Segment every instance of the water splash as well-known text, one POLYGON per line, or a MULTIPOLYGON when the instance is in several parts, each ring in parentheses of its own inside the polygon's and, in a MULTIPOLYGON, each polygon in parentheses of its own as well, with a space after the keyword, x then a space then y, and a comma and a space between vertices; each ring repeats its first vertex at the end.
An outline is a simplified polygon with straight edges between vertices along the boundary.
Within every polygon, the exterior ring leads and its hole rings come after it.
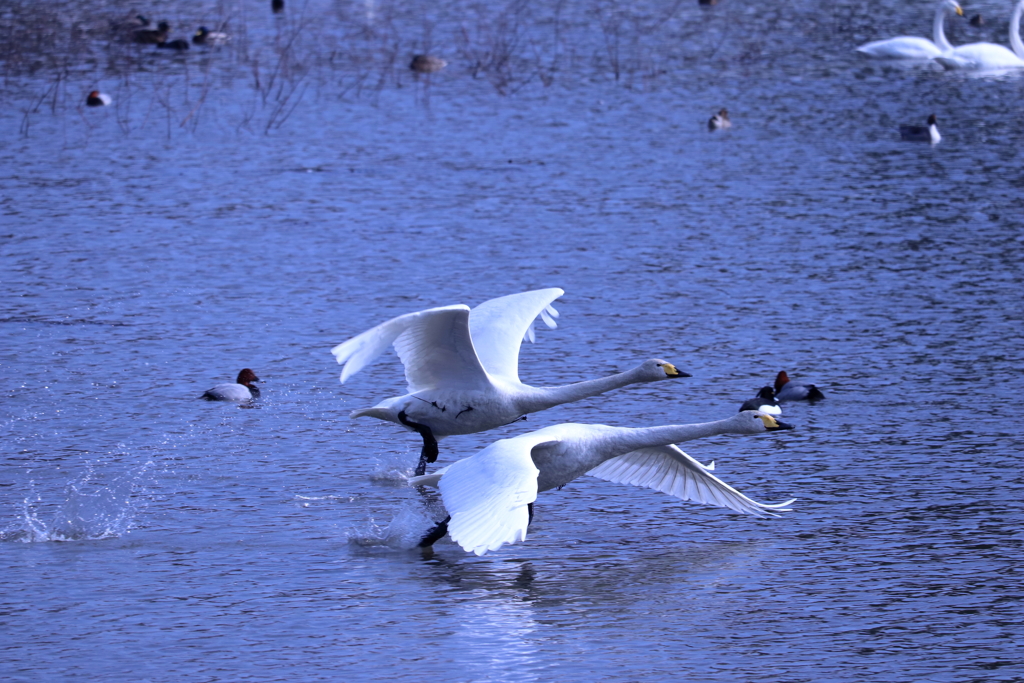
POLYGON ((98 483, 92 468, 65 488, 63 501, 49 520, 43 510, 46 506, 41 496, 23 499, 21 518, 14 525, 0 531, 0 541, 40 542, 55 541, 62 542, 116 538, 128 533, 134 525, 143 499, 138 495, 143 488, 143 477, 154 463, 148 462, 128 471, 107 484, 98 483))
POLYGON ((438 519, 445 515, 443 511, 438 514, 434 510, 420 506, 408 506, 401 509, 390 522, 385 525, 378 524, 371 518, 363 526, 351 528, 347 534, 347 542, 351 545, 363 547, 381 547, 404 550, 415 548, 425 533, 436 524, 438 519), (430 513, 436 513, 436 519, 430 513))

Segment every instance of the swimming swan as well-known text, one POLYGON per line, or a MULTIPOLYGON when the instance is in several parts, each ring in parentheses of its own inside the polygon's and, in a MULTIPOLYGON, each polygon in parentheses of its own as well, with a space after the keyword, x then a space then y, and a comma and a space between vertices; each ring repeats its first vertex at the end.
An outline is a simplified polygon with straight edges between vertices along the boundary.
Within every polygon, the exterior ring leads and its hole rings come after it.
POLYGON ((437 440, 446 436, 481 432, 517 421, 524 415, 586 398, 632 384, 691 376, 663 360, 649 360, 628 372, 557 387, 534 387, 521 383, 518 376, 518 357, 523 336, 533 340, 533 322, 539 315, 549 327, 555 327, 553 301, 565 292, 558 287, 515 294, 490 300, 470 310, 466 305, 446 306, 403 315, 375 327, 331 349, 343 368, 340 378, 343 383, 393 344, 404 366, 409 394, 388 399, 371 408, 352 411, 351 418, 367 416, 400 424, 420 434, 424 443, 415 473, 422 476, 428 463, 436 462, 438 452, 437 440))
POLYGON ((985 42, 968 44, 956 47, 950 52, 935 59, 948 70, 966 69, 971 70, 993 70, 1013 68, 1024 68, 1024 48, 1019 33, 1019 24, 1024 8, 1024 0, 1019 0, 1016 4, 1009 23, 1009 38, 1013 51, 1001 45, 985 42))
POLYGON ((491 444, 474 455, 425 476, 409 478, 410 485, 438 486, 449 516, 424 535, 419 547, 428 547, 448 533, 465 550, 479 555, 525 539, 537 493, 563 486, 586 473, 611 482, 647 487, 682 499, 728 508, 763 518, 788 509, 795 499, 776 504, 764 504, 750 499, 710 473, 714 465, 704 466, 672 444, 720 434, 750 434, 793 428, 759 411, 745 411, 723 421, 633 429, 601 425, 559 424, 491 444))
POLYGON ((230 401, 247 401, 260 396, 260 390, 252 383, 260 381, 251 369, 246 368, 239 372, 236 383, 228 383, 217 385, 205 392, 200 398, 209 400, 230 401))
POLYGON ((963 16, 963 11, 959 4, 953 0, 940 0, 936 8, 933 24, 933 32, 934 42, 924 38, 918 37, 904 36, 871 42, 860 46, 855 50, 871 57, 897 59, 932 59, 954 50, 945 36, 944 29, 945 14, 947 10, 954 11, 958 16, 963 16))

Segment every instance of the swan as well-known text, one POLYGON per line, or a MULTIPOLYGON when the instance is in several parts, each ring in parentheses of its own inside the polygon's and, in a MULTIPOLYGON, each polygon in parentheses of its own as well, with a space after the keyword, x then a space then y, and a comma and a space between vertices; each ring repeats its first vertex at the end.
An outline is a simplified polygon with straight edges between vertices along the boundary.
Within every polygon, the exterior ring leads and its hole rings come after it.
POLYGON ((419 547, 428 547, 447 534, 466 551, 481 555, 507 544, 524 541, 538 492, 560 487, 586 474, 612 482, 647 487, 676 497, 763 517, 787 510, 795 499, 776 504, 763 504, 749 498, 711 474, 714 465, 704 466, 673 444, 719 434, 751 434, 793 428, 759 411, 745 411, 723 421, 633 429, 601 425, 559 424, 491 444, 474 455, 427 475, 408 479, 413 486, 437 486, 449 516, 424 535, 419 547))
POLYGON ((445 306, 403 315, 381 324, 331 349, 343 369, 339 380, 343 383, 393 344, 405 370, 409 393, 382 401, 374 407, 352 411, 350 417, 368 416, 402 425, 422 436, 423 446, 415 473, 422 476, 428 463, 435 462, 438 454, 437 440, 446 436, 481 432, 514 422, 528 414, 596 395, 631 384, 691 376, 663 360, 648 360, 628 372, 557 387, 534 387, 522 383, 518 376, 518 357, 523 336, 534 340, 533 321, 539 316, 553 329, 557 313, 550 304, 564 293, 561 288, 549 288, 510 295, 486 301, 471 310, 467 305, 445 306))
POLYGON ((936 61, 949 70, 965 69, 970 70, 993 70, 1013 68, 1024 68, 1024 48, 1019 33, 1019 24, 1024 8, 1024 0, 1019 0, 1015 6, 1009 24, 1009 38, 1013 51, 999 44, 983 42, 958 46, 950 53, 936 57, 936 61))
POLYGON ((260 380, 251 369, 245 368, 239 372, 236 383, 219 384, 208 390, 200 397, 207 400, 232 401, 247 401, 254 398, 259 398, 260 394, 259 388, 252 384, 260 380))
POLYGON ((777 376, 774 384, 776 400, 780 402, 798 400, 819 400, 825 398, 824 394, 813 384, 805 385, 792 382, 785 371, 780 371, 777 376))
POLYGON ((87 97, 86 101, 86 105, 90 107, 106 106, 111 104, 112 100, 110 96, 99 91, 91 91, 87 97))
POLYGON ((711 131, 728 128, 732 125, 728 115, 728 110, 722 107, 718 113, 710 118, 708 122, 708 129, 711 131))
POLYGON ((954 11, 958 16, 963 16, 963 10, 955 0, 940 0, 936 8, 933 24, 933 34, 934 42, 925 38, 905 36, 870 42, 860 46, 855 50, 872 57, 895 59, 932 59, 954 50, 945 36, 944 29, 945 14, 947 10, 954 11))
POLYGON ((937 127, 937 117, 933 114, 927 119, 927 126, 922 126, 900 125, 900 131, 901 139, 905 141, 911 141, 928 142, 934 145, 941 141, 941 136, 937 127))
POLYGON ((781 407, 778 405, 773 387, 769 386, 765 386, 760 390, 755 398, 749 399, 742 404, 740 411, 755 410, 773 415, 778 415, 782 413, 781 407))

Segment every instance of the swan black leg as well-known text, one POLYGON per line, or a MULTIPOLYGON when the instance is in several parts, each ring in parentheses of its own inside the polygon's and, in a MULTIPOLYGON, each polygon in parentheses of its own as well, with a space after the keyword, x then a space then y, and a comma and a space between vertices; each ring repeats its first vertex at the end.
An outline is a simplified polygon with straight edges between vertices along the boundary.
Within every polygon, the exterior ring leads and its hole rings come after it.
POLYGON ((534 515, 534 510, 533 503, 528 503, 528 509, 529 517, 528 522, 528 526, 533 523, 532 522, 534 515))
POLYGON ((420 458, 414 472, 415 476, 422 476, 425 472, 427 463, 435 463, 439 454, 438 444, 429 427, 408 420, 406 413, 402 411, 397 416, 400 422, 404 425, 409 427, 419 434, 423 440, 423 445, 421 451, 420 458))
POLYGON ((421 538, 418 547, 422 548, 426 548, 431 546, 446 535, 448 528, 448 524, 451 518, 450 515, 437 524, 421 538))

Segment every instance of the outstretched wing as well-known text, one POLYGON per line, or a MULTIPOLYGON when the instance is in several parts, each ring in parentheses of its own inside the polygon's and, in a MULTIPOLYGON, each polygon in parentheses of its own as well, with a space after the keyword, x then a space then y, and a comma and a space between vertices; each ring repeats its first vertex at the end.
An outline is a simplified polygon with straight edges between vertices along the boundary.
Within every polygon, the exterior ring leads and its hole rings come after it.
POLYGON ((393 344, 403 364, 410 393, 441 386, 454 389, 473 389, 487 387, 490 382, 476 354, 469 331, 469 308, 463 304, 430 309, 397 317, 373 328, 333 348, 332 353, 344 367, 340 377, 342 383, 377 357, 393 344))
POLYGON ((706 467, 672 444, 641 449, 608 460, 586 474, 615 483, 621 483, 650 488, 678 498, 726 508, 760 517, 779 516, 773 511, 787 511, 795 499, 777 504, 765 504, 752 500, 710 473, 712 467, 706 467))
POLYGON ((529 518, 528 505, 537 498, 539 473, 529 453, 540 439, 531 433, 519 437, 497 441, 473 456, 448 466, 440 479, 439 486, 444 504, 451 518, 448 524, 449 536, 465 550, 480 555, 499 548, 503 545, 525 540, 529 518))
POLYGON ((527 336, 533 341, 533 322, 539 315, 551 329, 557 326, 554 318, 559 315, 550 304, 565 292, 559 288, 549 288, 500 297, 485 302, 473 308, 470 314, 470 328, 475 349, 482 365, 491 375, 518 382, 518 358, 522 340, 527 336))

